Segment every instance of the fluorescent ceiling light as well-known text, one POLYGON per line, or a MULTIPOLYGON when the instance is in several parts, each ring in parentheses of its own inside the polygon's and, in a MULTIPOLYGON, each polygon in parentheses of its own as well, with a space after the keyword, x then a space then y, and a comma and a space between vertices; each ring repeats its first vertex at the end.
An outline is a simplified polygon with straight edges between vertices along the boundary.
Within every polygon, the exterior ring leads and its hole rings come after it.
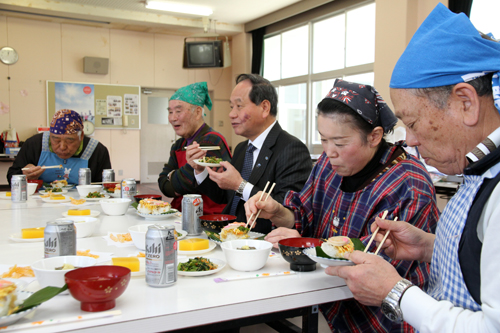
POLYGON ((181 3, 161 1, 146 1, 145 7, 149 9, 153 9, 166 11, 180 13, 195 15, 208 16, 212 14, 213 12, 211 8, 207 7, 192 5, 185 4, 181 3))

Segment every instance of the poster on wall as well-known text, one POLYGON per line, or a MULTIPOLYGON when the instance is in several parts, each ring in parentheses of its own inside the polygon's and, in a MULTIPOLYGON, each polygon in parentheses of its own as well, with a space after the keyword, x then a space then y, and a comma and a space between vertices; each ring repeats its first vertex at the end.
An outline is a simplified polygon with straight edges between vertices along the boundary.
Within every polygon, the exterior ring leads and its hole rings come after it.
POLYGON ((138 107, 139 95, 135 94, 125 94, 124 97, 124 114, 127 115, 138 115, 138 107))
POLYGON ((96 115, 105 116, 106 116, 107 112, 106 104, 106 100, 102 99, 96 99, 95 102, 95 109, 96 115))
POLYGON ((73 82, 47 81, 47 124, 51 121, 53 116, 57 110, 64 109, 70 109, 79 112, 84 120, 90 121, 94 124, 96 129, 141 129, 141 103, 140 86, 73 82))
POLYGON ((110 117, 121 117, 122 115, 122 97, 120 96, 107 96, 107 116, 110 117))
POLYGON ((55 82, 55 106, 56 110, 69 109, 78 112, 82 117, 84 121, 89 121, 95 124, 94 97, 94 85, 92 84, 69 83, 63 82, 55 82))

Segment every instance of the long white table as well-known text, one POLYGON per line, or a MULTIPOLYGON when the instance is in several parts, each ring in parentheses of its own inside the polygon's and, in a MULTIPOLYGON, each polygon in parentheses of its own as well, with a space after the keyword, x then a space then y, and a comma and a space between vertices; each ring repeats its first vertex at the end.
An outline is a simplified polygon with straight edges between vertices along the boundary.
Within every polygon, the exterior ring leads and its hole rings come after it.
MULTIPOLYGON (((215 274, 201 277, 191 277, 179 276, 177 281, 173 286, 165 288, 152 288, 147 285, 144 277, 133 277, 123 295, 117 299, 115 309, 121 310, 122 314, 114 317, 32 328, 32 332, 57 332, 77 330, 83 332, 142 332, 168 331, 228 321, 234 321, 249 317, 258 316, 317 305, 323 303, 350 298, 352 295, 342 279, 326 275, 323 268, 318 263, 316 271, 300 273, 296 275, 231 281, 223 283, 214 283, 214 277, 230 277, 240 274, 249 274, 232 270, 228 265, 221 271, 215 274)), ((26 203, 14 204, 7 200, 0 200, 0 264, 14 265, 29 265, 43 257, 43 242, 21 243, 9 240, 9 234, 20 233, 22 228, 45 226, 46 222, 62 217, 61 213, 66 211, 70 208, 61 204, 44 203, 39 199, 30 198, 26 203)), ((125 216, 108 216, 103 213, 98 203, 87 208, 101 212, 98 225, 92 237, 77 239, 78 250, 90 249, 94 252, 111 252, 117 256, 126 256, 138 251, 136 247, 124 247, 108 246, 106 241, 102 236, 109 232, 126 232, 129 226, 152 222, 135 214, 135 210, 131 207, 125 216)), ((17 323, 63 318, 88 314, 80 309, 80 303, 69 295, 59 295, 39 307, 31 319, 22 319, 17 323)), ((289 271, 289 265, 276 250, 277 255, 268 259, 266 266, 259 273, 289 271)), ((218 245, 214 250, 203 255, 204 257, 226 259, 218 245)), ((160 222, 174 225, 179 229, 181 218, 173 217, 160 222)))

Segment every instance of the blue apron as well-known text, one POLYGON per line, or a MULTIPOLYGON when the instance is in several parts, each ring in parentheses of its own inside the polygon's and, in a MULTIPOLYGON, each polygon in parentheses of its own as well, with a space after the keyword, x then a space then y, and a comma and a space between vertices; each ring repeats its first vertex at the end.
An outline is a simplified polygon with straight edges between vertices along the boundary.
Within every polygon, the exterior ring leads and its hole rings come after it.
POLYGON ((96 139, 91 138, 81 157, 72 157, 68 159, 62 159, 58 157, 56 153, 51 152, 49 148, 49 139, 50 135, 49 132, 44 132, 42 140, 42 151, 37 166, 43 166, 62 165, 63 169, 46 169, 39 178, 43 180, 45 183, 49 183, 55 180, 61 180, 65 179, 69 184, 78 184, 78 172, 80 168, 88 168, 88 161, 92 155, 98 143, 96 139))

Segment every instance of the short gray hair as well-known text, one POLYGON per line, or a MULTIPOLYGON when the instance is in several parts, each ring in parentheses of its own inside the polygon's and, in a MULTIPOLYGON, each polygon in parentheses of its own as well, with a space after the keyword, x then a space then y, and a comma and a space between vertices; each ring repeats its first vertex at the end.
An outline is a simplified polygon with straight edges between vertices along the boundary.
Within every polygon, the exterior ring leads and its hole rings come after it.
MULTIPOLYGON (((424 88, 408 89, 412 94, 418 97, 424 97, 428 99, 434 106, 440 109, 446 108, 448 100, 455 85, 454 83, 453 85, 441 86, 440 87, 424 88)), ((492 88, 492 80, 493 73, 488 74, 465 83, 470 84, 476 91, 479 96, 492 96, 493 93, 492 88)))

